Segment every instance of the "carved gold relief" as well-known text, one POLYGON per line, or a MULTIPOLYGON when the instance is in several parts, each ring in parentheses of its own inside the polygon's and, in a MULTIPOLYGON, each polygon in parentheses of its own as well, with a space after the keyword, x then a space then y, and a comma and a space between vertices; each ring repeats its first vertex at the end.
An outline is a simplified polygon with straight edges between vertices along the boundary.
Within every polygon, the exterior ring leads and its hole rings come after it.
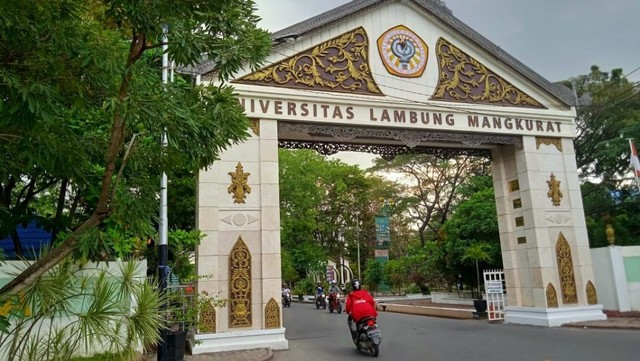
POLYGON ((278 304, 273 297, 268 302, 265 307, 265 328, 268 329, 276 328, 280 328, 280 308, 278 304))
POLYGON ((231 176, 231 184, 228 188, 228 193, 232 194, 234 199, 234 203, 245 203, 246 195, 251 193, 251 188, 248 184, 248 176, 252 173, 244 172, 242 164, 238 162, 235 172, 231 172, 227 173, 231 176))
POLYGON ((251 274, 251 255, 249 250, 240 236, 229 254, 229 288, 230 298, 229 327, 248 327, 252 325, 251 310, 251 291, 252 287, 251 274))
POLYGON ((519 182, 516 178, 516 180, 510 181, 509 184, 509 188, 510 192, 518 191, 519 189, 519 182))
POLYGON ((549 283, 546 288, 546 292, 547 306, 549 308, 557 308, 558 306, 558 302, 557 293, 555 288, 553 284, 549 283))
POLYGON ((589 280, 586 286, 587 303, 590 305, 598 304, 597 293, 594 284, 590 281, 589 280))
POLYGON ((574 271, 570 246, 562 233, 560 233, 556 246, 556 254, 562 295, 562 299, 565 304, 578 302, 574 271))
POLYGON ((549 180, 545 182, 548 184, 548 189, 549 189, 547 194, 549 198, 551 198, 553 206, 560 206, 562 197, 563 197, 563 193, 561 192, 560 187, 561 182, 556 179, 555 175, 552 172, 549 180))
POLYGON ((249 119, 250 123, 250 128, 256 136, 260 136, 260 120, 258 119, 249 119))
POLYGON ((562 140, 561 138, 549 137, 536 137, 536 149, 539 149, 542 144, 555 146, 558 151, 562 152, 563 148, 562 147, 562 140))
POLYGON ((516 227, 520 227, 524 226, 524 217, 520 216, 515 218, 515 223, 516 227))
POLYGON ((208 304, 207 306, 200 311, 199 320, 199 333, 216 333, 216 313, 215 309, 212 304, 208 304))
POLYGON ((276 64, 264 68, 234 81, 234 82, 288 87, 292 88, 355 93, 373 95, 383 95, 373 78, 368 60, 368 37, 363 27, 359 27, 351 31, 338 36, 314 47, 303 51, 276 64))
POLYGON ((443 38, 439 38, 436 47, 436 54, 438 58, 440 73, 437 87, 432 99, 450 101, 462 101, 487 104, 537 108, 546 108, 533 98, 499 76, 472 57, 443 38))
POLYGON ((513 208, 516 209, 521 208, 522 206, 522 202, 520 198, 519 198, 512 200, 513 208))

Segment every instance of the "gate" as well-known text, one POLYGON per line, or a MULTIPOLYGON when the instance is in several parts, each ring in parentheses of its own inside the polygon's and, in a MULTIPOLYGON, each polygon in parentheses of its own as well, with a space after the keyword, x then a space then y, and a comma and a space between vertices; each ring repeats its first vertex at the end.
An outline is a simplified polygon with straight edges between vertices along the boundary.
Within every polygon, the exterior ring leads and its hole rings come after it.
POLYGON ((501 270, 483 270, 485 288, 487 300, 487 306, 488 318, 490 321, 495 320, 500 320, 504 319, 504 310, 505 306, 504 295, 504 272, 501 270))

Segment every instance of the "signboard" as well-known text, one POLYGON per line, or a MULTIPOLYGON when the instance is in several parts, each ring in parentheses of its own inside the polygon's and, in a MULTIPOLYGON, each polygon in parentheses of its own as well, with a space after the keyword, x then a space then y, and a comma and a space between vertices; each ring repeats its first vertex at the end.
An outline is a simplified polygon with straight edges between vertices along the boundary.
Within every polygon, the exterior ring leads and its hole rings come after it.
POLYGON ((335 278, 335 274, 334 267, 332 266, 327 266, 326 269, 326 278, 328 282, 332 282, 335 278))
POLYGON ((503 292, 502 281, 498 280, 487 280, 489 281, 485 281, 485 285, 486 293, 489 294, 502 294, 503 292))

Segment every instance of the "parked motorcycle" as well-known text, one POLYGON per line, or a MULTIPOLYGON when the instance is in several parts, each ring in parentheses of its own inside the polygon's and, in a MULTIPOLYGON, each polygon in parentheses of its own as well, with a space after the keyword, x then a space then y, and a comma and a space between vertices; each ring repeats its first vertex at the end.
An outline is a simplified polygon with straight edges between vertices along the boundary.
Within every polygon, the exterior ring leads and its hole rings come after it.
POLYGON ((328 303, 329 311, 331 314, 335 310, 338 314, 342 313, 343 307, 342 303, 344 302, 339 293, 335 292, 330 293, 330 294, 328 298, 328 303))
POLYGON ((282 303, 283 307, 291 307, 291 295, 289 291, 284 291, 282 294, 282 303))
POLYGON ((327 302, 324 293, 319 293, 321 294, 317 294, 315 302, 316 307, 318 310, 321 306, 324 309, 328 308, 327 307, 327 302))
POLYGON ((379 348, 382 338, 381 330, 379 329, 375 318, 371 317, 366 317, 356 324, 356 332, 353 341, 358 350, 366 352, 375 357, 378 357, 379 353, 379 348))

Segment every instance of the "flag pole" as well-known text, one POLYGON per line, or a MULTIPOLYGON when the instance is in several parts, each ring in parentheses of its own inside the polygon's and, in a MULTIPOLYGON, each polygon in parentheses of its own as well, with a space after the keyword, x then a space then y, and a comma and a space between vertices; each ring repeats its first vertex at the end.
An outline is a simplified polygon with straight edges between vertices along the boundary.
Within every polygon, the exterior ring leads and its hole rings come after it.
POLYGON ((628 138, 631 150, 631 165, 633 166, 634 176, 639 193, 640 193, 640 180, 638 176, 640 172, 640 160, 638 159, 638 155, 635 147, 633 143, 633 138, 628 138))

